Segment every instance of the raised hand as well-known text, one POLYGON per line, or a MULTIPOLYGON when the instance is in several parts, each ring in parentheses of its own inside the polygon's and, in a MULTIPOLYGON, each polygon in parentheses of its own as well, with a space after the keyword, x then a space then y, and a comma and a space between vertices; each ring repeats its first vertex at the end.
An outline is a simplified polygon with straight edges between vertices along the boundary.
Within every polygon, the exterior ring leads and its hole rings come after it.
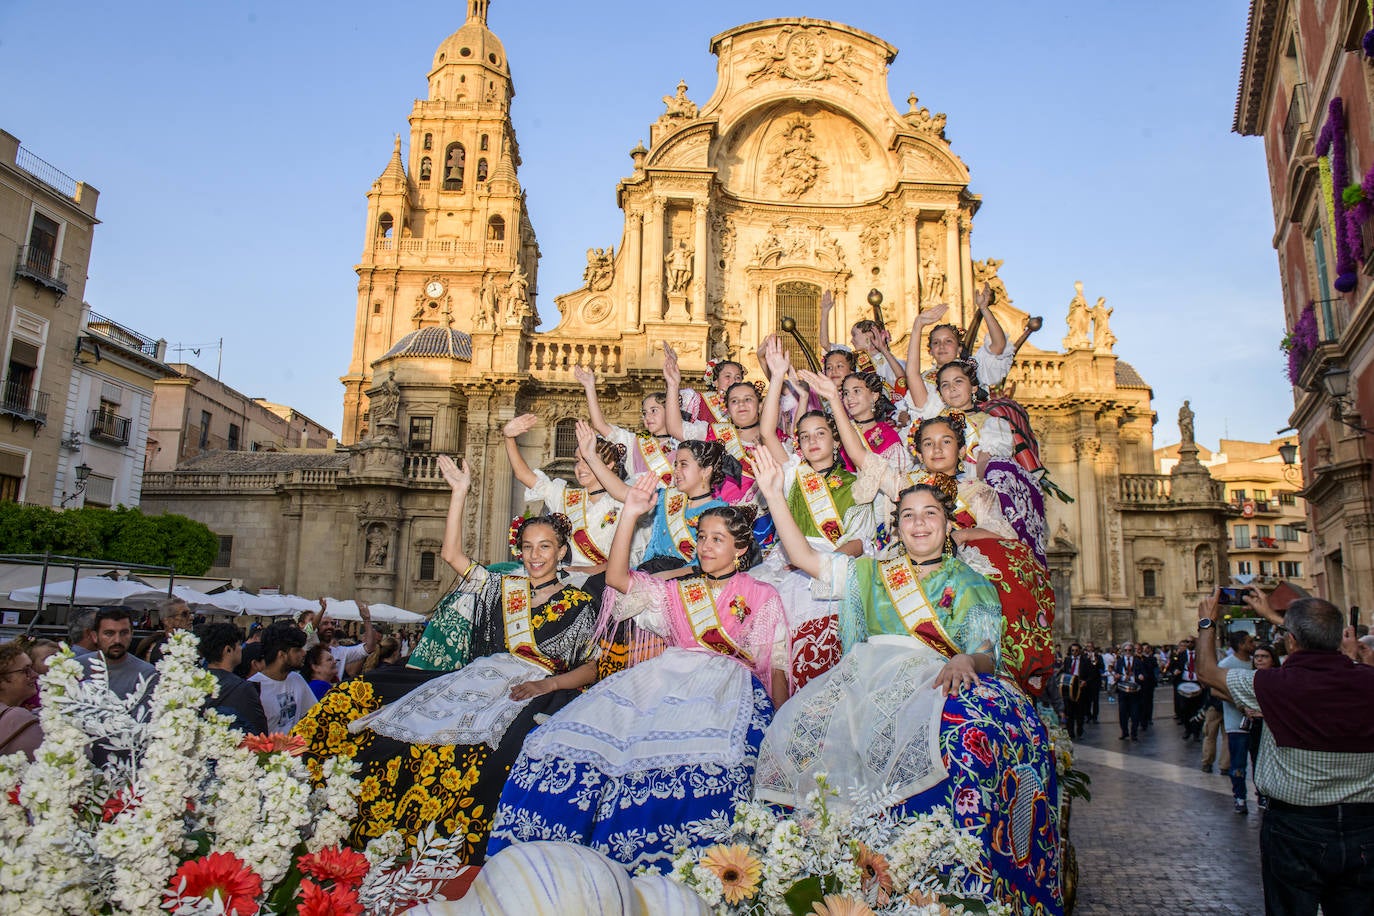
POLYGON ((517 438, 537 425, 538 417, 532 413, 528 413, 516 417, 506 423, 501 431, 506 438, 517 438))
POLYGON ((840 398, 839 390, 833 381, 826 376, 807 370, 798 370, 798 377, 823 399, 832 403, 837 403, 840 398))
POLYGON ((833 293, 829 290, 825 290, 821 296, 820 305, 820 311, 823 316, 833 309, 834 303, 833 293))
POLYGON ((919 313, 915 323, 915 329, 918 330, 924 327, 938 323, 948 311, 949 307, 948 303, 940 303, 929 308, 919 313))
POLYGON ((978 310, 982 311, 990 306, 992 301, 992 293, 989 284, 985 283, 982 288, 975 291, 975 305, 978 310))
POLYGON ((763 493, 771 502, 774 497, 785 500, 783 492, 783 478, 782 467, 767 449, 758 449, 753 454, 751 460, 753 467, 755 481, 763 493))
POLYGON ((642 475, 635 485, 628 490, 621 513, 621 524, 626 524, 626 518, 636 519, 643 516, 655 506, 658 496, 658 481, 655 475, 647 473, 642 475))
POLYGON ((589 423, 579 418, 575 424, 575 430, 579 451, 584 454, 595 454, 597 437, 595 431, 589 423))
POLYGON ((790 366, 780 340, 776 334, 770 334, 764 340, 760 347, 760 352, 764 359, 769 372, 770 378, 780 380, 790 366))
POLYGON ((595 373, 588 369, 579 365, 574 367, 572 371, 575 379, 586 388, 590 387, 594 389, 596 384, 596 378, 595 373))
POLYGON ((663 374, 667 383, 671 386, 677 387, 681 385, 681 372, 676 355, 673 351, 670 345, 664 342, 665 358, 663 369, 663 374))
POLYGON ((440 455, 437 460, 437 466, 441 475, 454 492, 467 493, 471 483, 471 474, 465 461, 457 463, 450 457, 446 455, 440 455))

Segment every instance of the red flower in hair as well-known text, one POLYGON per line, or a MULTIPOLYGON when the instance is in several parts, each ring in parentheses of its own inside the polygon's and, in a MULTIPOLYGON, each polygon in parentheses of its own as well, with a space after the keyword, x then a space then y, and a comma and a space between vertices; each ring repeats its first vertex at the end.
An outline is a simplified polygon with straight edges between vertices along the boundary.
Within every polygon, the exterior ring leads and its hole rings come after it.
POLYGON ((259 910, 257 899, 262 893, 262 879, 237 857, 229 853, 213 853, 183 863, 172 877, 170 885, 164 895, 165 899, 190 898, 219 899, 227 916, 254 916, 259 910))
POLYGON ((359 901, 356 890, 345 887, 337 887, 328 891, 308 879, 303 879, 300 886, 301 890, 297 911, 300 916, 363 916, 363 909, 359 901))
POLYGON ((366 875, 370 867, 368 861, 364 855, 352 849, 333 846, 324 848, 318 852, 301 856, 298 861, 298 866, 304 874, 321 881, 332 881, 353 888, 357 887, 366 875))

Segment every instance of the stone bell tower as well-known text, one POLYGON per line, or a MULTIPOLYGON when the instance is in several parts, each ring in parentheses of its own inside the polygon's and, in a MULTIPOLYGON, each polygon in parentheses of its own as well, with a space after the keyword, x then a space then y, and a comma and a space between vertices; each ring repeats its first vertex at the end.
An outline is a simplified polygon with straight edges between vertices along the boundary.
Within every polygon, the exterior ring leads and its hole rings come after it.
POLYGON ((467 358, 457 373, 479 375, 495 361, 509 371, 517 371, 523 350, 519 341, 539 323, 535 304, 539 252, 517 175, 521 159, 509 113, 514 90, 503 44, 487 27, 488 0, 469 0, 465 24, 439 45, 429 71, 427 98, 415 100, 409 119, 409 145, 397 135, 390 160, 369 191, 363 253, 356 270, 359 277, 353 353, 346 377, 342 442, 352 445, 369 433, 369 394, 386 374, 374 378, 374 363, 386 357, 407 336, 426 328, 448 329, 467 358))

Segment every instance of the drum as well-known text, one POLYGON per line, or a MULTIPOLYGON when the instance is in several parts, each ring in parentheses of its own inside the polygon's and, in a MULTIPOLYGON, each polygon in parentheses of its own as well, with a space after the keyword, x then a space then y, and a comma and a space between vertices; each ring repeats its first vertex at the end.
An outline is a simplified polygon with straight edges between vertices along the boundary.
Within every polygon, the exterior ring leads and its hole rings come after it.
POLYGON ((1201 710, 1204 700, 1204 688, 1200 683, 1193 681, 1181 681, 1176 687, 1176 693, 1178 709, 1182 721, 1188 722, 1201 710))
POLYGON ((1201 697, 1203 690, 1202 686, 1198 682, 1188 681, 1184 681, 1177 684, 1176 691, 1181 700, 1189 700, 1201 697))

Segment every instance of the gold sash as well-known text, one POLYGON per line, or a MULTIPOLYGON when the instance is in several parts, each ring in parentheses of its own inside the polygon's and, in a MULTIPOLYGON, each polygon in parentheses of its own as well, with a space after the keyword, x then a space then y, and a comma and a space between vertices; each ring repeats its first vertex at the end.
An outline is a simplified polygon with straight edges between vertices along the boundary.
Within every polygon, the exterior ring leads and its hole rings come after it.
POLYGON ((638 435, 637 442, 638 448, 648 470, 659 478, 665 486, 671 484, 673 475, 672 463, 665 453, 662 445, 657 437, 646 433, 638 435))
POLYGON ((511 654, 551 671, 555 670, 556 665, 539 651, 535 642, 532 619, 532 592, 529 579, 518 576, 508 575, 502 577, 502 597, 503 619, 506 645, 511 654))
POLYGON ((715 440, 721 443, 726 449, 740 464, 745 473, 753 476, 752 465, 744 444, 738 435, 738 431, 734 424, 729 422, 711 424, 712 430, 715 440))
POLYGON ((665 492, 665 515, 670 535, 679 553, 688 561, 694 559, 695 549, 695 537, 693 533, 695 526, 686 516, 686 510, 689 504, 689 497, 680 491, 670 490, 665 492))
POLYGON ((831 493, 827 478, 821 475, 803 461, 797 469, 797 484, 813 521, 817 528, 831 544, 837 546, 842 535, 842 526, 837 506, 831 493))
POLYGON ((697 643, 721 654, 738 657, 747 662, 752 662, 750 655, 738 646, 724 630, 717 607, 717 593, 703 576, 696 576, 678 579, 678 590, 690 625, 697 643))
POLYGON ((949 658, 959 654, 959 650, 942 626, 922 587, 919 576, 906 555, 878 562, 879 577, 907 632, 949 658))
POLYGON ((589 500, 586 488, 566 488, 564 498, 564 510, 572 525, 572 540, 582 554, 595 565, 604 564, 608 558, 596 545, 588 529, 587 520, 587 507, 589 500))
POLYGON ((726 406, 721 396, 718 392, 713 390, 704 394, 702 399, 711 417, 711 422, 722 422, 728 420, 728 414, 726 406))

